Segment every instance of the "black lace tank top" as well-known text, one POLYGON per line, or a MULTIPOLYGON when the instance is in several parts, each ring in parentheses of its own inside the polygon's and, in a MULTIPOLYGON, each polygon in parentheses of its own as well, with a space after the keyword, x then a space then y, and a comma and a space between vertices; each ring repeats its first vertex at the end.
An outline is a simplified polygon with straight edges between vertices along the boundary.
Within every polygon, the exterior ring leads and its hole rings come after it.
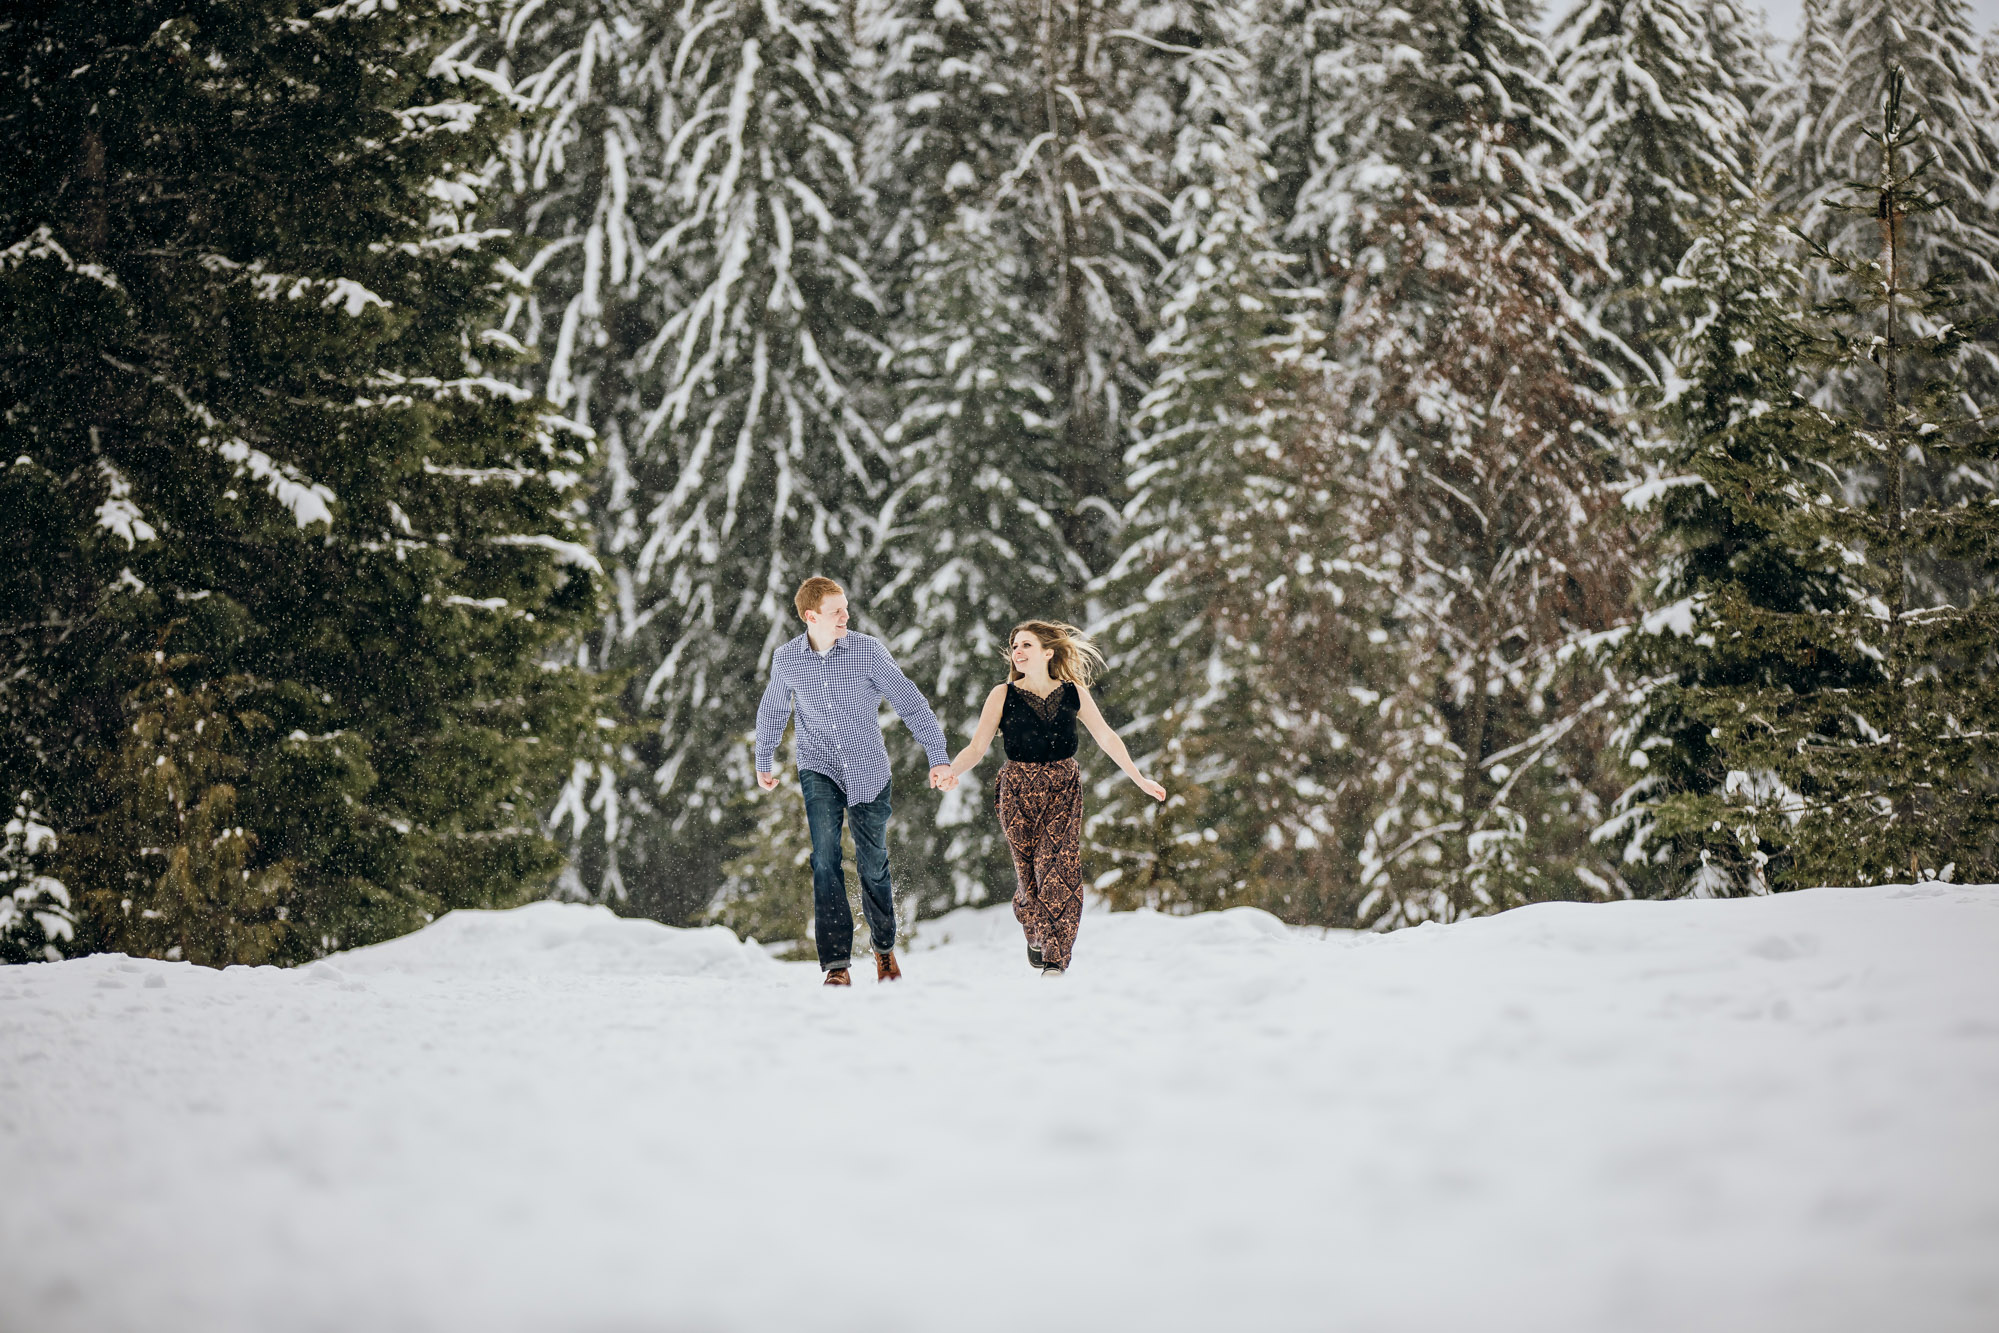
POLYGON ((1080 706, 1080 696, 1074 683, 1064 682, 1043 700, 1016 684, 1009 684, 1000 724, 1004 753, 1009 761, 1044 763, 1073 758, 1077 751, 1076 719, 1080 706))

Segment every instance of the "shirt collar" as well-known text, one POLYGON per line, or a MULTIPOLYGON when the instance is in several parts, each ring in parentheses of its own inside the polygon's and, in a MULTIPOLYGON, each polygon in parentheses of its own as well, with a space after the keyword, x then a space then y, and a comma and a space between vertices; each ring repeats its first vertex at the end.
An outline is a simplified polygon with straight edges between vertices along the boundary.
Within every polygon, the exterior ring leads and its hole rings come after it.
MULTIPOLYGON (((819 656, 819 651, 813 645, 808 632, 799 637, 797 641, 801 652, 819 656)), ((847 635, 838 638, 826 655, 828 658, 835 653, 843 651, 854 636, 850 630, 847 635)))

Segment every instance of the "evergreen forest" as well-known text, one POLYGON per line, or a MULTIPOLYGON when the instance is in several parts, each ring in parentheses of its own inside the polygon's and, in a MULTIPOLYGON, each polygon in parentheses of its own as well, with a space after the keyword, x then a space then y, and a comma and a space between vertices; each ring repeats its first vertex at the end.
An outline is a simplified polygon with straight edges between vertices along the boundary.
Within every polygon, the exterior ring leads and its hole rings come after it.
MULTIPOLYGON (((411 931, 445 911, 559 897, 780 942, 804 936, 811 902, 796 784, 756 790, 750 735, 771 652, 802 631, 790 598, 807 575, 833 576, 962 746, 1018 620, 1075 622, 1104 648, 1103 710, 1170 798, 1155 806, 1085 745, 1086 880, 1111 906, 1184 912, 1253 904, 1297 924, 1381 930, 1546 901, 1757 894, 1831 884, 1999 880, 1999 58, 1964 0, 1807 0, 1796 39, 1778 45, 1748 0, 1159 0, 50 0, 0 17, 0 718, 0 960, 114 951, 207 963, 296 963, 411 931)), ((987 765, 949 794, 925 790, 923 752, 890 715, 896 889, 918 919, 1013 893, 987 765)))

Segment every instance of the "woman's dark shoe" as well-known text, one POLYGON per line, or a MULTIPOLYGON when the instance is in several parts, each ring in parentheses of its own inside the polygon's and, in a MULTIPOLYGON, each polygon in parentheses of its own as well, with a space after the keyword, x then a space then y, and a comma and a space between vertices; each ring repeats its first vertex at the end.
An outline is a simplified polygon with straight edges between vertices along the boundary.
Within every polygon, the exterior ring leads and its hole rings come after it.
POLYGON ((1042 954, 1039 946, 1030 943, 1027 947, 1028 956, 1032 966, 1038 970, 1045 967, 1042 954))
POLYGON ((841 967, 827 970, 824 980, 824 986, 837 986, 841 987, 852 986, 849 968, 841 967))
POLYGON ((877 982, 901 979, 902 974, 893 951, 877 952, 875 956, 877 964, 877 982))
POLYGON ((1045 978, 1059 978, 1065 974, 1065 969, 1058 966, 1048 965, 1043 967, 1041 975, 1045 978))

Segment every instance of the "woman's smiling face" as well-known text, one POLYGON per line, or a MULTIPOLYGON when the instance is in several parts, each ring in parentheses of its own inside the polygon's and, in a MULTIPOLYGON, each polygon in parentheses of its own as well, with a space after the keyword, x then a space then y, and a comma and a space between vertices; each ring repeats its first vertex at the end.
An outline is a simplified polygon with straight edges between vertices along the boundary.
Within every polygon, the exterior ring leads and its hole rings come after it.
POLYGON ((1043 647, 1038 637, 1031 632, 1023 630, 1016 633, 1013 638, 1010 653, 1011 660, 1016 670, 1026 673, 1030 668, 1030 662, 1045 662, 1053 653, 1043 647))

